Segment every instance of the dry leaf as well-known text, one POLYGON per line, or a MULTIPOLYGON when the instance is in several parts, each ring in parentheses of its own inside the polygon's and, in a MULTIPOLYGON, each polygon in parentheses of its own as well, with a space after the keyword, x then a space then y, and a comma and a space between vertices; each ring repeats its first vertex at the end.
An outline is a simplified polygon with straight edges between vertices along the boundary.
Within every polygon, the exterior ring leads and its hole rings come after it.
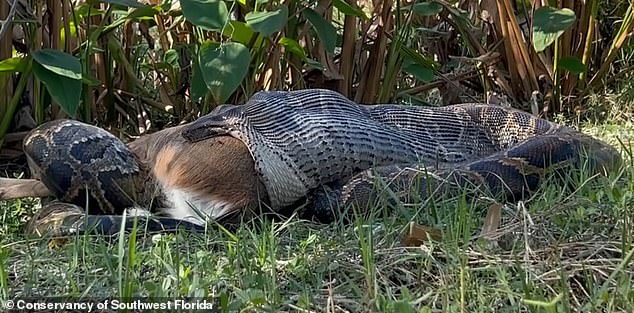
POLYGON ((440 230, 431 227, 425 226, 420 225, 413 222, 410 222, 406 230, 402 233, 400 242, 404 246, 418 246, 431 239, 437 241, 442 239, 442 234, 440 230))
POLYGON ((493 203, 489 208, 487 212, 486 218, 485 218, 483 227, 480 235, 484 238, 489 240, 493 239, 493 236, 496 232, 501 222, 502 205, 498 203, 493 203))

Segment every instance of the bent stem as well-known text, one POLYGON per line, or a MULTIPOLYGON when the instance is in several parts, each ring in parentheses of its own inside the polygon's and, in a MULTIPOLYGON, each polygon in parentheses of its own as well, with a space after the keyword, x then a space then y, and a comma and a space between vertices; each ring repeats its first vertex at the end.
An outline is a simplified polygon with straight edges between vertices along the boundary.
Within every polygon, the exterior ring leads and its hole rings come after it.
POLYGON ((29 80, 31 76, 32 61, 30 57, 27 60, 27 65, 25 69, 22 73, 20 79, 11 99, 8 106, 4 116, 0 122, 0 149, 4 142, 4 138, 8 130, 14 114, 23 92, 25 88, 26 84, 29 80))

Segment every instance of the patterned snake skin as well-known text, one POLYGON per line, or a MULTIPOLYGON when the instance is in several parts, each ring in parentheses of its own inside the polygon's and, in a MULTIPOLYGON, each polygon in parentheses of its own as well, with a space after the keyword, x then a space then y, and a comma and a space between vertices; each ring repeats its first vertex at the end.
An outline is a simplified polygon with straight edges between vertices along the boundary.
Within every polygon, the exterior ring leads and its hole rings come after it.
MULTIPOLYGON (((215 136, 233 136, 243 141, 253 156, 256 168, 266 189, 271 207, 275 210, 297 206, 307 199, 309 211, 321 221, 332 220, 333 208, 354 204, 365 207, 370 206, 382 180, 387 182, 403 201, 413 191, 425 197, 427 188, 414 188, 414 181, 426 181, 434 185, 449 179, 461 186, 471 184, 505 194, 511 198, 522 197, 526 191, 534 190, 548 168, 583 167, 581 155, 587 152, 590 168, 597 172, 620 163, 620 155, 611 146, 567 127, 561 126, 513 109, 481 104, 465 104, 433 108, 397 105, 359 105, 333 91, 313 89, 287 92, 259 92, 242 106, 221 106, 213 112, 182 128, 182 136, 193 143, 215 136)), ((149 203, 152 195, 147 189, 148 173, 137 162, 124 144, 104 130, 77 122, 63 121, 42 125, 27 137, 24 148, 32 168, 59 200, 83 207, 95 208, 111 216, 89 217, 86 224, 97 224, 103 219, 102 233, 116 233, 123 221, 117 217, 123 210, 139 203, 149 203)), ((63 214, 77 216, 84 212, 77 208, 65 211, 59 206, 50 210, 72 222, 63 223, 76 230, 78 222, 63 214)), ((160 230, 162 221, 171 229, 178 225, 178 221, 147 218, 148 227, 160 230)), ((184 224, 187 228, 196 229, 195 225, 184 224)), ((43 223, 49 228, 59 224, 43 223)))
POLYGON ((34 178, 40 179, 54 195, 59 200, 87 207, 89 213, 103 212, 113 214, 121 214, 125 208, 133 207, 135 203, 139 203, 137 196, 144 187, 139 179, 141 170, 131 151, 124 144, 111 134, 101 128, 70 120, 57 120, 46 124, 33 130, 25 139, 24 150, 34 178), (103 192, 93 192, 98 190, 103 192))
POLYGON ((33 177, 42 181, 58 200, 44 206, 31 220, 27 228, 27 233, 39 235, 50 233, 57 235, 67 235, 87 231, 91 231, 99 234, 110 235, 120 232, 122 224, 125 231, 131 230, 135 224, 151 232, 167 231, 182 228, 194 230, 203 230, 200 226, 186 222, 165 217, 147 216, 123 218, 122 214, 125 209, 137 207, 149 208, 155 200, 155 191, 147 169, 143 168, 128 146, 108 132, 98 127, 71 120, 55 120, 42 125, 32 131, 25 139, 23 148, 33 177))
POLYGON ((230 135, 241 139, 249 147, 268 192, 272 205, 280 207, 292 205, 311 192, 313 210, 325 214, 333 204, 343 206, 353 203, 368 206, 370 190, 375 189, 375 177, 392 179, 399 177, 403 189, 408 189, 413 179, 420 178, 424 172, 422 167, 435 172, 437 177, 444 179, 449 176, 460 184, 486 185, 493 190, 520 197, 524 191, 535 188, 543 171, 547 168, 567 162, 576 167, 580 166, 582 150, 588 150, 593 170, 612 166, 621 159, 614 148, 570 128, 558 125, 517 110, 482 104, 465 104, 432 108, 397 105, 359 105, 335 92, 327 90, 302 90, 287 92, 259 92, 244 105, 222 107, 192 123, 183 130, 183 136, 193 142, 213 136, 230 135), (331 191, 324 200, 322 185, 331 191))

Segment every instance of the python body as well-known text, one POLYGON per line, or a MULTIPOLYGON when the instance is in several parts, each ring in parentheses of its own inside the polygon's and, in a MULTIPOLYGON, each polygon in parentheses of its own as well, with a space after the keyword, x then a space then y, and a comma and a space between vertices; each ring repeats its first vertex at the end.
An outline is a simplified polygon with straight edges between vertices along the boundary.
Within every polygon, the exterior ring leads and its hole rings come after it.
MULTIPOLYGON (((170 131, 171 136, 144 137, 137 146, 153 146, 155 150, 135 151, 133 142, 130 146, 133 153, 120 155, 121 168, 112 167, 113 159, 88 158, 79 155, 82 148, 86 154, 103 155, 110 149, 95 150, 88 145, 76 145, 74 150, 58 150, 58 146, 69 140, 61 136, 61 132, 44 132, 52 126, 44 125, 26 139, 25 150, 35 168, 41 173, 52 172, 51 163, 42 162, 42 151, 56 151, 58 159, 73 160, 82 166, 103 167, 103 171, 128 188, 114 188, 101 180, 96 185, 98 207, 109 213, 118 213, 111 208, 122 206, 113 199, 124 196, 116 190, 134 193, 127 199, 147 201, 147 188, 138 180, 158 182, 159 198, 168 198, 167 205, 175 203, 174 189, 165 184, 165 173, 161 173, 160 156, 174 141, 180 147, 214 148, 208 144, 223 138, 239 139, 246 148, 239 157, 251 156, 256 179, 246 185, 257 185, 257 199, 263 199, 275 211, 297 206, 308 198, 307 208, 320 219, 330 220, 332 208, 349 205, 370 206, 379 177, 395 182, 391 187, 401 194, 409 193, 413 179, 429 179, 420 168, 433 172, 432 184, 449 178, 461 185, 468 183, 480 185, 514 198, 522 197, 526 191, 534 190, 546 170, 553 167, 582 167, 580 154, 587 151, 591 170, 597 171, 614 166, 620 162, 619 154, 610 146, 567 127, 561 126, 516 110, 480 104, 465 104, 436 108, 390 105, 363 106, 352 102, 338 93, 326 90, 302 90, 287 92, 259 92, 243 106, 224 106, 192 123, 170 131), (134 169, 134 160, 140 164, 138 173, 134 169), (52 138, 43 144, 41 138, 52 138)), ((79 193, 74 185, 60 183, 58 177, 70 177, 82 182, 81 170, 62 165, 54 168, 63 172, 62 176, 40 175, 47 186, 71 186, 56 189, 57 197, 68 202, 79 193)), ((197 177, 194 182, 181 179, 180 196, 187 194, 188 185, 209 185, 205 180, 220 177, 220 185, 227 173, 209 173, 210 177, 197 177)), ((69 141, 107 142, 102 135, 88 135, 97 130, 81 125, 86 129, 84 134, 69 141)), ((112 136, 112 151, 123 153, 125 147, 112 136)), ((175 209, 162 211, 176 220, 182 218, 175 209)), ((198 190, 196 198, 209 198, 208 190, 198 190)), ((226 211, 233 212, 236 206, 232 204, 226 211)), ((203 207, 211 201, 198 201, 203 207)), ((216 164, 207 163, 208 167, 217 168, 216 164)), ((422 188, 413 192, 426 193, 422 188)), ((223 216, 211 214, 215 219, 223 216)), ((177 150, 172 149, 173 159, 177 150)))
POLYGON ((87 231, 103 234, 116 234, 122 227, 129 231, 137 223, 140 228, 150 231, 174 230, 179 227, 204 231, 199 214, 217 218, 224 223, 236 223, 242 215, 249 214, 251 209, 257 210, 260 200, 265 194, 255 172, 252 158, 244 145, 239 140, 227 137, 212 138, 195 143, 189 143, 180 134, 182 126, 172 127, 140 138, 126 145, 103 129, 75 121, 59 120, 44 124, 34 130, 25 138, 24 149, 33 175, 45 184, 57 200, 44 206, 31 220, 27 228, 28 232, 40 235, 51 232, 57 236, 87 231), (124 210, 132 207, 153 211, 156 216, 134 218, 121 216, 124 210), (106 155, 95 151, 112 151, 106 155))

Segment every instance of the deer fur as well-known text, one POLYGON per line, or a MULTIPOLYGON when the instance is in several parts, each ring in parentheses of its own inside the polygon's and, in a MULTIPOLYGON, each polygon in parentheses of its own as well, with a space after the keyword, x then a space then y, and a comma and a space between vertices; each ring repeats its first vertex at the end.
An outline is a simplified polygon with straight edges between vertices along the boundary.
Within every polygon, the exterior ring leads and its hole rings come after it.
POLYGON ((7 200, 30 197, 45 197, 52 196, 52 194, 44 184, 38 180, 32 179, 22 179, 4 178, 0 178, 0 200, 7 200))
POLYGON ((213 220, 233 221, 240 222, 236 218, 253 216, 255 212, 261 210, 261 205, 267 203, 266 191, 256 172, 253 159, 245 144, 238 139, 228 136, 216 137, 192 144, 181 136, 182 125, 143 136, 128 145, 137 158, 141 166, 147 171, 149 179, 144 182, 148 197, 161 200, 159 211, 169 217, 202 223, 207 216, 213 220), (205 215, 197 215, 197 210, 205 215))

